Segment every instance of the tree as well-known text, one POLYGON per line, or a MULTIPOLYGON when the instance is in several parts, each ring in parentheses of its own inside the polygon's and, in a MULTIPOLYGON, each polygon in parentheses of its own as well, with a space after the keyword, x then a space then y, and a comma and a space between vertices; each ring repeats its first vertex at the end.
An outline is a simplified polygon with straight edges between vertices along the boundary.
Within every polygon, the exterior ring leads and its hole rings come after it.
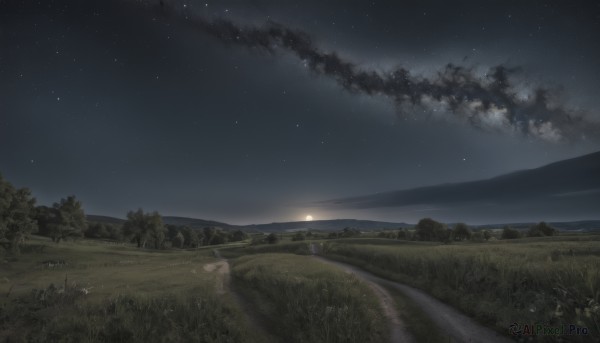
POLYGON ((453 235, 454 239, 459 241, 471 239, 472 233, 470 229, 466 224, 462 223, 457 223, 452 232, 452 237, 453 235))
POLYGON ((197 230, 191 229, 185 226, 181 228, 181 233, 183 234, 185 241, 184 245, 191 248, 197 248, 202 245, 204 236, 203 237, 203 233, 197 230))
POLYGON ((348 227, 345 227, 342 231, 338 236, 341 237, 353 237, 362 235, 360 230, 348 227))
POLYGON ((484 239, 487 241, 488 240, 492 237, 492 235, 490 231, 486 229, 485 229, 481 231, 484 239))
POLYGON ((99 223, 95 222, 96 223, 92 223, 88 224, 88 228, 85 232, 85 237, 92 238, 109 238, 110 236, 110 225, 108 224, 99 223))
POLYGON ((236 241, 240 241, 244 240, 248 238, 248 235, 244 232, 240 230, 235 230, 231 235, 230 241, 234 242, 236 241))
POLYGON ((517 230, 513 229, 508 226, 504 226, 501 237, 503 239, 516 239, 521 237, 521 233, 517 230))
POLYGON ((212 242, 216 233, 216 229, 213 227, 207 227, 203 228, 203 245, 210 245, 214 243, 212 242))
POLYGON ((542 222, 539 223, 535 225, 531 226, 527 234, 528 237, 552 236, 558 233, 557 229, 551 227, 546 223, 542 221, 542 222))
POLYGON ((180 232, 178 232, 172 240, 173 246, 176 247, 182 248, 184 247, 185 239, 182 233, 180 232))
POLYGON ((267 243, 272 244, 274 244, 278 242, 279 241, 279 237, 274 233, 270 233, 266 238, 267 243))
POLYGON ((52 208, 45 211, 45 217, 40 219, 44 222, 46 234, 51 237, 53 241, 57 243, 68 238, 79 238, 83 236, 84 232, 87 228, 87 223, 81 202, 76 200, 75 196, 69 196, 65 199, 61 199, 60 202, 54 204, 52 208))
POLYGON ((149 240, 154 243, 154 248, 158 249, 162 248, 165 240, 166 234, 165 236, 166 230, 162 221, 162 217, 158 214, 155 210, 153 213, 146 215, 146 221, 147 229, 149 240))
POLYGON ((402 240, 409 240, 411 237, 411 235, 408 229, 404 229, 400 228, 397 234, 397 239, 402 240))
POLYGON ((32 197, 30 190, 26 188, 16 189, 0 175, 0 242, 5 241, 9 249, 14 253, 19 253, 21 244, 29 235, 33 230, 37 229, 37 224, 35 220, 35 198, 32 197))
POLYGON ((294 234, 292 238, 292 241, 302 241, 306 239, 305 234, 301 232, 298 232, 294 234))
POLYGON ((212 238, 210 243, 211 245, 215 245, 224 244, 228 242, 228 235, 224 232, 220 230, 216 230, 215 233, 212 238))
POLYGON ((167 233, 167 238, 169 241, 173 241, 178 234, 179 233, 180 233, 183 228, 182 226, 172 225, 173 224, 168 224, 166 225, 167 233))
POLYGON ((448 233, 446 228, 444 224, 438 222, 430 218, 424 218, 419 221, 415 228, 416 230, 415 234, 416 234, 419 240, 426 241, 431 241, 436 240, 443 241, 448 238, 448 233))
POLYGON ((132 211, 128 212, 126 221, 123 225, 124 234, 129 237, 137 243, 138 248, 147 246, 145 245, 149 240, 153 242, 156 249, 161 247, 165 238, 165 229, 160 215, 155 211, 151 213, 145 213, 141 208, 136 211, 132 211))

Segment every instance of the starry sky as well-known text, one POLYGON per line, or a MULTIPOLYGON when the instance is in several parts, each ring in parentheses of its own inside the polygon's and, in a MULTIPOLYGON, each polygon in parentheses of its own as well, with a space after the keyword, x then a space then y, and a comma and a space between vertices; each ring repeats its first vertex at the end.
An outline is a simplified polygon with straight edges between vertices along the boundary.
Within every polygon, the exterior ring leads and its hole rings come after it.
POLYGON ((239 224, 302 220, 310 213, 315 219, 351 218, 412 222, 424 217, 479 223, 513 219, 507 213, 476 216, 468 211, 447 215, 416 206, 399 209, 343 209, 319 208, 318 201, 446 183, 477 180, 542 165, 600 150, 600 97, 600 3, 593 1, 195 1, 20 1, 0 0, 0 173, 18 187, 29 187, 40 204, 49 204, 74 193, 89 213, 122 217, 131 209, 157 210, 162 214, 210 219, 239 224))

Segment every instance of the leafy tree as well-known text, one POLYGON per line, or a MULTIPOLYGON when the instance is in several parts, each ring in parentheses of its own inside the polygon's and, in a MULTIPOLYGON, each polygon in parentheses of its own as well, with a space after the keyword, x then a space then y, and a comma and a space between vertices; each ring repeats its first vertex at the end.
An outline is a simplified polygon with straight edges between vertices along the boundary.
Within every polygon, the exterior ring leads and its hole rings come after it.
POLYGON ((216 234, 216 229, 213 227, 206 227, 202 229, 203 235, 203 245, 210 245, 214 243, 212 242, 216 234))
POLYGON ((543 221, 539 223, 530 227, 527 234, 528 237, 552 236, 558 233, 558 230, 549 226, 548 224, 543 221))
POLYGON ((181 231, 184 237, 185 241, 184 245, 190 248, 197 248, 202 245, 204 236, 202 232, 184 226, 181 231))
POLYGON ((19 253, 21 244, 28 236, 32 231, 37 229, 37 224, 35 220, 35 198, 32 197, 30 190, 26 188, 16 189, 0 175, 0 242, 5 241, 9 249, 14 253, 19 253))
POLYGON ((98 223, 92 223, 88 224, 88 227, 85 233, 85 237, 92 238, 110 238, 110 227, 112 227, 108 224, 98 223))
POLYGON ((240 241, 244 240, 248 238, 248 235, 244 232, 240 230, 236 230, 231 234, 230 241, 234 242, 236 241, 240 241))
POLYGON ((501 237, 503 239, 516 239, 521 237, 521 233, 517 230, 513 229, 508 226, 504 226, 501 237))
POLYGON ((415 233, 418 239, 424 241, 432 241, 436 240, 443 241, 448 238, 448 232, 445 225, 430 218, 424 218, 419 221, 415 228, 416 229, 415 233))
POLYGON ((399 229, 398 233, 396 238, 400 240, 407 240, 411 239, 411 233, 407 230, 409 229, 399 229))
POLYGON ((452 237, 453 235, 454 239, 459 241, 471 239, 472 233, 470 229, 466 224, 462 223, 457 223, 452 232, 452 237))
POLYGON ((167 238, 169 241, 173 241, 178 234, 179 233, 180 233, 183 228, 182 226, 172 225, 173 224, 168 224, 166 225, 167 233, 167 238))
POLYGON ((274 233, 270 233, 266 238, 266 242, 270 244, 274 244, 278 242, 279 241, 279 237, 274 233))
POLYGON ((153 242, 156 249, 161 247, 165 238, 165 229, 160 215, 155 211, 151 213, 145 213, 141 208, 136 211, 130 211, 127 215, 127 220, 123 225, 124 234, 126 235, 136 242, 138 247, 145 247, 149 240, 153 242))
POLYGON ((361 234, 360 230, 348 227, 347 227, 342 230, 342 232, 337 236, 344 237, 353 237, 360 236, 361 234))
POLYGON ((47 234, 51 237, 53 241, 57 243, 68 238, 81 238, 87 228, 86 218, 80 201, 76 200, 75 196, 69 196, 65 199, 61 199, 59 203, 54 203, 53 207, 46 212, 47 217, 42 219, 46 226, 47 234))
POLYGON ((185 238, 181 232, 178 232, 174 238, 172 240, 173 246, 175 247, 184 248, 185 238))
POLYGON ((224 244, 228 242, 228 235, 222 231, 220 230, 216 230, 215 233, 212 238, 210 244, 213 245, 224 244))
POLYGON ((292 238, 292 241, 302 241, 306 239, 305 234, 301 232, 298 232, 294 234, 292 238))
POLYGON ((109 238, 113 240, 121 241, 124 240, 122 227, 115 225, 110 225, 109 228, 109 238))
POLYGON ((492 235, 490 231, 490 230, 485 229, 481 231, 484 239, 487 241, 488 240, 492 237, 492 235))

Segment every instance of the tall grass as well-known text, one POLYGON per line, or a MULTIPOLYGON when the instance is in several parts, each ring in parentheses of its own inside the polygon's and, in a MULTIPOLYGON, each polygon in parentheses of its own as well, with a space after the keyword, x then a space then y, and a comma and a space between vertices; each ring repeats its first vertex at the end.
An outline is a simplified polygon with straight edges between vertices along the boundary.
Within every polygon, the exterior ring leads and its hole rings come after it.
POLYGON ((245 256, 234 261, 232 272, 236 289, 244 289, 246 294, 261 314, 269 319, 278 336, 284 341, 293 342, 381 342, 386 340, 388 333, 387 325, 377 301, 371 290, 352 275, 347 274, 333 267, 326 265, 309 257, 286 254, 267 254, 263 255, 245 256))
POLYGON ((527 244, 479 244, 448 246, 421 246, 407 245, 398 247, 332 243, 326 244, 324 251, 327 256, 342 258, 383 275, 423 289, 505 333, 511 323, 541 323, 551 325, 572 324, 589 327, 591 337, 600 337, 600 258, 600 245, 596 242, 552 242, 531 242, 527 244))
POLYGON ((290 253, 300 255, 310 255, 311 253, 309 246, 310 242, 302 241, 304 242, 280 243, 274 244, 252 245, 241 247, 236 247, 219 249, 221 255, 227 258, 234 258, 251 254, 274 253, 290 253))
POLYGON ((218 295, 217 285, 222 284, 223 275, 205 270, 203 266, 216 260, 210 256, 211 251, 157 251, 110 245, 93 241, 65 242, 55 244, 42 238, 34 238, 13 261, 0 261, 0 342, 246 342, 256 335, 248 336, 247 321, 229 294, 218 295), (61 285, 48 287, 52 283, 61 285), (37 247, 46 245, 44 249, 37 247))
POLYGON ((10 342, 248 342, 249 338, 241 322, 241 316, 232 305, 210 293, 195 296, 189 295, 185 296, 166 293, 155 297, 124 295, 113 297, 98 303, 86 301, 84 292, 74 288, 69 289, 57 288, 51 285, 45 289, 32 291, 29 295, 20 297, 0 306, 0 340, 10 342))

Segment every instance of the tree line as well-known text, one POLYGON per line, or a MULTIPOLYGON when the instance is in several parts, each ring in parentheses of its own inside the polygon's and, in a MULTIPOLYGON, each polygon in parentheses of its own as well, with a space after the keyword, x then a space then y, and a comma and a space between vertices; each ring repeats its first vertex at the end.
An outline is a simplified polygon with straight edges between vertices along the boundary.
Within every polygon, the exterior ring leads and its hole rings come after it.
MULTIPOLYGON (((378 237, 392 239, 420 241, 436 241, 448 243, 455 241, 486 241, 494 237, 491 230, 487 229, 474 230, 464 223, 457 223, 453 227, 449 227, 445 224, 434 220, 430 218, 423 218, 416 224, 412 230, 406 228, 397 230, 382 231, 377 234, 378 237)), ((519 231, 508 226, 504 227, 499 238, 504 239, 512 239, 524 237, 540 237, 557 235, 559 231, 544 222, 540 222, 531 226, 526 232, 519 231)), ((327 239, 343 238, 358 237, 362 235, 360 230, 346 227, 339 232, 332 232, 328 234, 327 239)))
POLYGON ((213 227, 206 227, 201 230, 192 229, 186 226, 164 225, 162 218, 158 212, 145 212, 141 209, 128 212, 124 223, 116 224, 93 222, 87 222, 82 203, 73 196, 68 196, 50 206, 36 206, 36 201, 28 188, 16 188, 0 175, 0 251, 6 250, 12 253, 19 253, 21 244, 33 233, 51 238, 56 243, 69 239, 78 239, 83 237, 95 239, 106 239, 134 243, 139 247, 162 249, 169 247, 184 248, 197 248, 204 245, 213 245, 244 240, 248 238, 247 234, 241 230, 231 231, 226 231, 213 227))

